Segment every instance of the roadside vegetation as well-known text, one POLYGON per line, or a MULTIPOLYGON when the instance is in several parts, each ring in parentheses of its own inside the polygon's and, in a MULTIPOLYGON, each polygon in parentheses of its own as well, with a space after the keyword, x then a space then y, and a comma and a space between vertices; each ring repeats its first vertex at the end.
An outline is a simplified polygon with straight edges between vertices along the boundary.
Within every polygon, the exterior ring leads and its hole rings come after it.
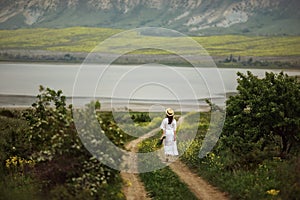
POLYGON ((202 135, 200 129, 204 132, 207 130, 207 126, 199 126, 199 131, 196 139, 201 138, 196 143, 194 140, 190 146, 181 158, 184 162, 212 184, 229 193, 232 199, 299 199, 300 193, 300 162, 299 158, 300 126, 299 104, 300 92, 300 84, 295 78, 282 74, 267 73, 265 78, 259 79, 249 72, 246 75, 239 73, 238 86, 238 94, 230 97, 227 102, 226 119, 221 136, 214 150, 201 160, 198 156, 201 144, 201 139, 202 135))
MULTIPOLYGON (((25 110, 12 110, 2 109, 0 113, 1 126, 0 153, 1 164, 0 169, 1 185, 0 186, 0 192, 3 199, 126 199, 121 191, 122 181, 118 171, 110 168, 100 162, 86 150, 79 138, 72 118, 71 107, 66 104, 62 91, 55 91, 48 88, 40 87, 40 93, 37 97, 37 101, 33 104, 31 109, 25 110)), ((102 129, 109 138, 117 145, 122 147, 127 140, 131 139, 128 135, 124 134, 117 126, 113 119, 111 111, 97 116, 102 129)), ((91 134, 87 130, 83 133, 91 141, 95 140, 95 136, 91 134)), ((92 103, 87 106, 87 110, 99 107, 100 103, 92 103)), ((91 112, 81 111, 78 114, 84 119, 91 112)), ((101 139, 96 145, 101 145, 101 139)))

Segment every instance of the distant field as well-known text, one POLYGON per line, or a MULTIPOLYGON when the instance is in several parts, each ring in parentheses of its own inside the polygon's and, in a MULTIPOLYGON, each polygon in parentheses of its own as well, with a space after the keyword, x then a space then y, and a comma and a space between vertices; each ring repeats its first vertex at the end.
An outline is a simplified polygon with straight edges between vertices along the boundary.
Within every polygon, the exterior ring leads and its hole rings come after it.
MULTIPOLYGON (((0 50, 18 49, 41 50, 68 52, 91 52, 100 42, 113 35, 123 31, 118 29, 100 28, 76 27, 71 28, 57 29, 48 29, 44 28, 9 30, 0 30, 0 50)), ((229 35, 221 36, 211 36, 191 37, 206 49, 211 56, 227 56, 231 54, 238 56, 300 56, 300 36, 283 36, 273 37, 229 35)), ((166 45, 175 42, 180 43, 180 38, 159 38, 159 42, 162 42, 166 45)), ((156 54, 166 53, 159 50, 154 50, 146 51, 140 50, 133 53, 156 54)), ((148 36, 137 42, 146 43, 151 42, 158 39, 158 37, 148 36)), ((115 44, 112 44, 113 47, 122 47, 122 45, 126 44, 126 38, 117 40, 115 44)))

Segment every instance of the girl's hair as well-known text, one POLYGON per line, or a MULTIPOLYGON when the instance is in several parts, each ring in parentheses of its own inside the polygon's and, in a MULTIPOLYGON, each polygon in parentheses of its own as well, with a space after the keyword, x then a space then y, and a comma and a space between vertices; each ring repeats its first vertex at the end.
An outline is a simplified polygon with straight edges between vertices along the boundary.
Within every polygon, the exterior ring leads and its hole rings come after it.
POLYGON ((167 114, 166 116, 168 119, 168 124, 171 124, 173 120, 173 116, 168 116, 167 114))

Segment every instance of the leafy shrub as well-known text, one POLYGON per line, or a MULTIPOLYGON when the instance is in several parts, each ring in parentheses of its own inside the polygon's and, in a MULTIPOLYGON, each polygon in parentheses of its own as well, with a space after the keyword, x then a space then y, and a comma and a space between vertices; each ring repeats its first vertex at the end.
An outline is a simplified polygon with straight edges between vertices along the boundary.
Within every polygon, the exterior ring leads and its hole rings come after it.
POLYGON ((13 118, 16 116, 14 114, 11 110, 3 109, 1 110, 0 111, 0 115, 3 116, 13 118))
POLYGON ((26 132, 24 131, 27 127, 26 121, 9 117, 6 117, 0 116, 0 162, 1 160, 0 170, 3 174, 4 176, 5 172, 7 172, 5 164, 6 164, 6 160, 10 158, 12 156, 18 156, 24 158, 28 158, 29 154, 29 150, 28 150, 30 146, 27 141, 27 139, 26 132))
POLYGON ((195 169, 205 178, 214 185, 229 193, 232 199, 299 199, 300 184, 298 175, 300 167, 299 156, 299 116, 298 108, 300 91, 300 85, 295 79, 281 73, 277 75, 268 72, 265 79, 259 79, 248 72, 248 75, 238 74, 240 76, 238 89, 239 94, 231 97, 227 102, 227 115, 222 135, 214 150, 202 159, 197 158, 202 135, 207 131, 207 126, 200 126, 196 138, 196 144, 191 143, 190 147, 182 157, 182 160, 195 169))
POLYGON ((131 115, 131 119, 135 122, 137 123, 144 122, 150 122, 151 120, 151 119, 148 113, 134 113, 131 115))
POLYGON ((276 166, 276 176, 279 181, 280 181, 280 191, 279 195, 284 199, 299 199, 300 195, 300 161, 299 157, 295 157, 290 160, 281 162, 280 165, 276 166))
MULTIPOLYGON (((267 150, 276 151, 281 150, 276 153, 283 157, 289 154, 294 147, 299 145, 300 137, 300 83, 294 78, 282 73, 278 74, 271 73, 267 73, 265 78, 259 79, 250 72, 246 75, 239 73, 238 85, 237 90, 240 92, 235 96, 231 96, 227 102, 227 115, 221 139, 223 147, 230 149, 232 154, 240 158, 246 156, 249 164, 252 151, 257 152, 267 150), (278 143, 278 138, 280 139, 278 143)), ((251 159, 256 164, 262 161, 260 160, 251 159)), ((243 160, 242 161, 247 165, 247 161, 243 160)))
MULTIPOLYGON (((1 117, 6 123, 6 127, 1 130, 2 138, 0 141, 3 143, 0 154, 2 158, 7 159, 2 168, 1 172, 5 171, 5 163, 7 166, 6 170, 10 173, 1 173, 1 177, 7 178, 12 175, 18 179, 28 179, 32 180, 29 184, 36 189, 35 185, 39 185, 39 189, 44 193, 44 197, 56 199, 64 198, 71 199, 80 196, 84 198, 89 196, 92 199, 105 199, 109 198, 120 199, 124 198, 120 190, 121 183, 119 179, 119 173, 115 170, 109 168, 93 158, 83 145, 77 134, 73 121, 71 105, 67 106, 66 99, 61 90, 55 91, 51 89, 40 86, 40 93, 37 97, 37 101, 32 105, 32 109, 28 109, 23 115, 27 122, 13 118, 1 117), (27 175, 24 172, 30 157, 36 163, 27 175), (15 129, 19 124, 23 124, 20 129, 15 129), (108 187, 108 184, 113 185, 113 187, 108 187), (6 129, 12 125, 11 129, 6 129)), ((100 107, 99 103, 97 104, 92 103, 86 107, 100 107)), ((101 124, 108 124, 112 119, 108 117, 101 124)), ((112 139, 119 140, 119 144, 123 143, 121 137, 112 139)), ((107 135, 114 134, 114 131, 107 131, 107 135)), ((9 192, 3 188, 5 192, 9 192)), ((82 115, 87 114, 83 112, 82 115)))
POLYGON ((41 199, 43 198, 39 198, 40 193, 40 189, 38 184, 35 180, 28 176, 22 175, 15 175, 11 176, 7 176, 1 177, 0 188, 0 192, 1 196, 0 199, 8 200, 13 199, 23 200, 34 199, 41 199))
POLYGON ((32 145, 32 151, 36 152, 38 153, 33 155, 38 161, 51 160, 55 155, 72 154, 73 150, 80 148, 80 141, 76 134, 73 123, 71 112, 71 105, 67 109, 66 102, 66 97, 62 95, 62 90, 55 91, 49 88, 45 88, 42 86, 40 86, 40 93, 37 97, 37 101, 32 104, 33 108, 27 111, 24 116, 28 122, 29 126, 29 141, 32 145))

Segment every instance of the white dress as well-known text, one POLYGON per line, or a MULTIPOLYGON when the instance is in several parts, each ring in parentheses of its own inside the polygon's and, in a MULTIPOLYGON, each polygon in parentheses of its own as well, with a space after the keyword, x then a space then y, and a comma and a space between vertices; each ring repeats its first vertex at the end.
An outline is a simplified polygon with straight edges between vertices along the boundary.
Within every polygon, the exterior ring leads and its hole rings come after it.
POLYGON ((164 130, 165 131, 165 135, 163 136, 167 137, 164 139, 164 150, 166 155, 178 156, 178 151, 176 141, 174 141, 174 131, 176 131, 176 121, 174 118, 171 124, 168 124, 168 118, 164 118, 162 122, 160 128, 164 130))

